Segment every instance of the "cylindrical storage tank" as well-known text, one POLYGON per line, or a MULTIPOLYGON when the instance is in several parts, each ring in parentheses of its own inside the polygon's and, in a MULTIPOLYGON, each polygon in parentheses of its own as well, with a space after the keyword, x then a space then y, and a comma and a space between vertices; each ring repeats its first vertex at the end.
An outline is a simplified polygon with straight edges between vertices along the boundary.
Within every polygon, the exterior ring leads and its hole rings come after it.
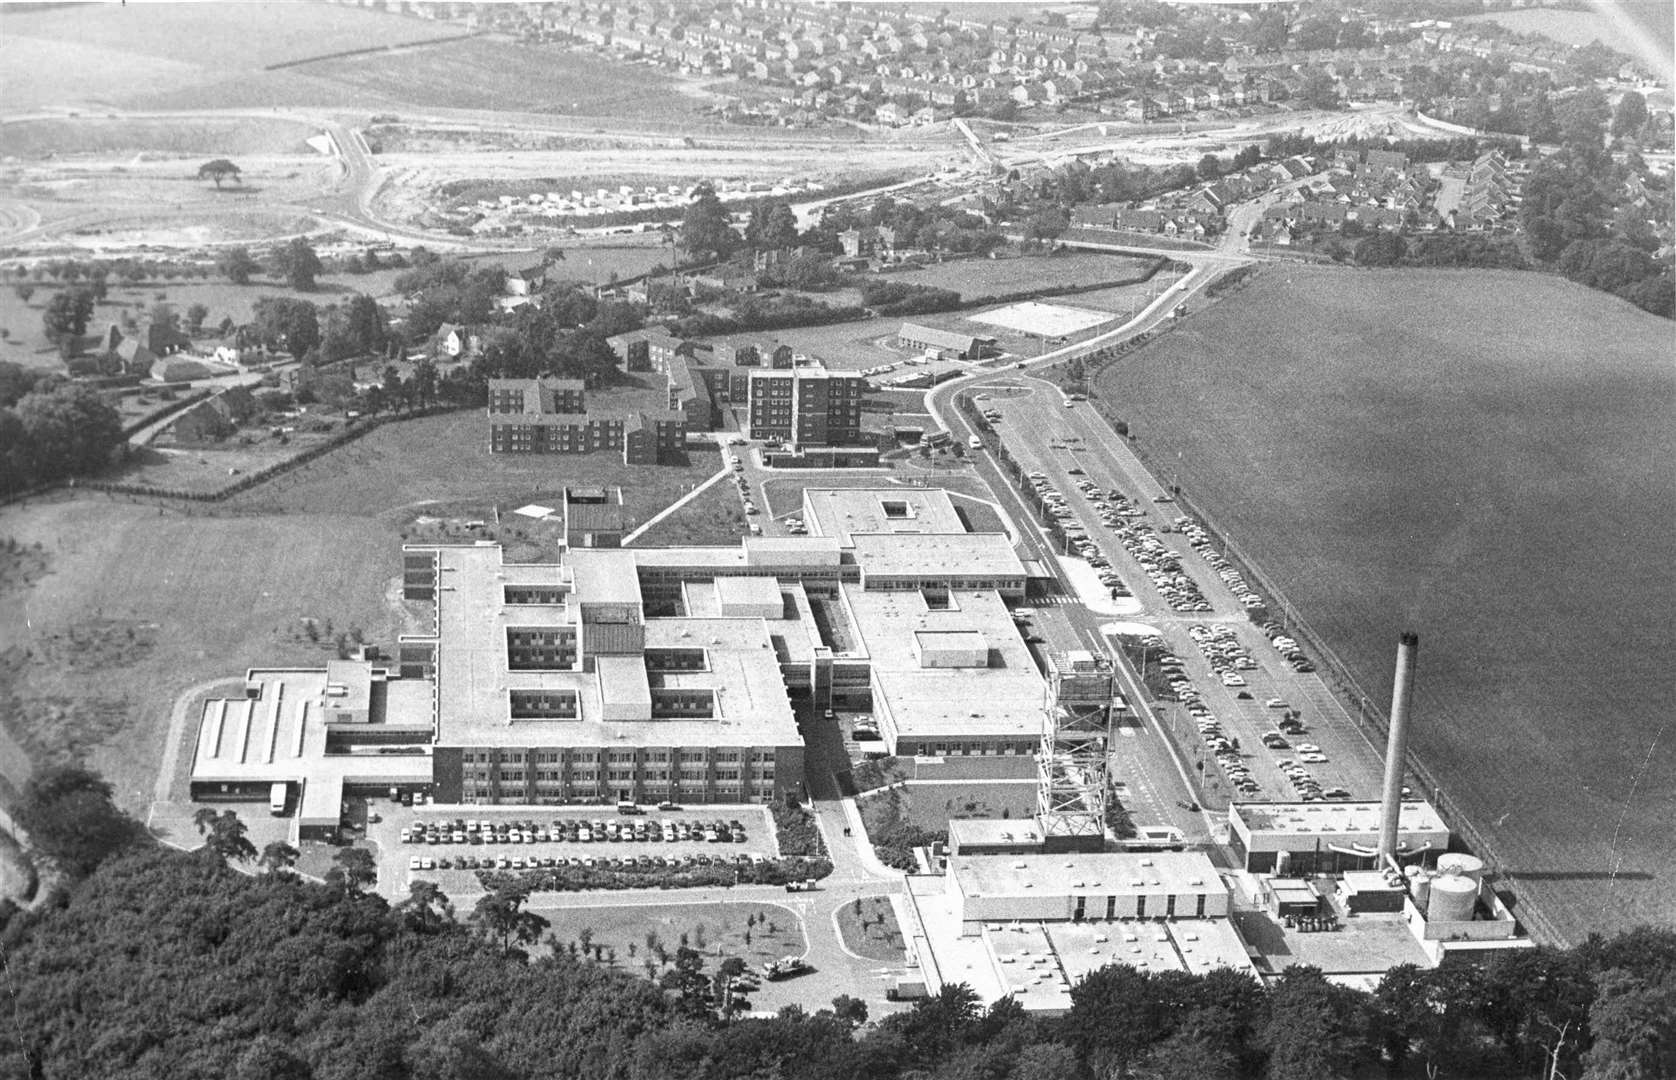
POLYGON ((1484 867, 1483 860, 1470 854, 1458 853, 1446 853, 1439 856, 1437 863, 1438 873, 1457 875, 1471 879, 1475 884, 1482 883, 1484 867))
POLYGON ((1427 909, 1427 921, 1469 921, 1473 913, 1478 889, 1477 884, 1469 878, 1456 875, 1439 876, 1432 881, 1427 909))
POLYGON ((1431 884, 1434 877, 1428 872, 1420 871, 1414 878, 1412 882, 1412 893, 1413 901, 1417 909, 1423 912, 1427 911, 1431 893, 1431 884))

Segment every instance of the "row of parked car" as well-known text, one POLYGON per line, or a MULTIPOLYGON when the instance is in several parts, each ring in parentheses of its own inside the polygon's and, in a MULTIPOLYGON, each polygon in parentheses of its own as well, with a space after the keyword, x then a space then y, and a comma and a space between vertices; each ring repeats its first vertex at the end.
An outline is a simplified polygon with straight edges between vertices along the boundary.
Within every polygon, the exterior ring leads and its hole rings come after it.
POLYGON ((1194 625, 1188 628, 1188 633, 1223 685, 1233 688, 1246 686, 1246 680, 1239 672, 1257 669, 1258 664, 1242 644, 1231 627, 1194 625))
POLYGON ((1190 517, 1182 516, 1174 520, 1173 527, 1188 539, 1190 546, 1216 571, 1218 575, 1248 610, 1262 609, 1266 606, 1261 596, 1251 589, 1239 571, 1214 544, 1210 535, 1200 524, 1190 517))
POLYGON ((572 857, 524 855, 485 855, 467 854, 450 857, 410 856, 408 866, 411 871, 439 870, 513 870, 554 868, 568 866, 615 870, 649 869, 656 867, 678 868, 715 865, 722 866, 758 864, 767 862, 766 856, 741 853, 733 858, 703 854, 671 856, 651 855, 616 857, 572 857))
POLYGON ((1300 673, 1314 672, 1315 667, 1298 645, 1296 640, 1286 635, 1284 629, 1278 622, 1264 623, 1262 629, 1273 645, 1296 671, 1300 673))
POLYGON ((1210 612, 1212 607, 1194 580, 1181 569, 1180 555, 1158 538, 1152 527, 1144 522, 1135 521, 1114 529, 1115 535, 1146 573, 1165 602, 1176 612, 1210 612))
POLYGON ((657 820, 613 821, 554 820, 549 826, 529 821, 497 822, 456 819, 451 822, 423 822, 401 829, 402 842, 430 844, 516 844, 558 842, 584 843, 618 841, 663 842, 693 841, 716 842, 743 842, 746 838, 746 828, 738 821, 657 820))

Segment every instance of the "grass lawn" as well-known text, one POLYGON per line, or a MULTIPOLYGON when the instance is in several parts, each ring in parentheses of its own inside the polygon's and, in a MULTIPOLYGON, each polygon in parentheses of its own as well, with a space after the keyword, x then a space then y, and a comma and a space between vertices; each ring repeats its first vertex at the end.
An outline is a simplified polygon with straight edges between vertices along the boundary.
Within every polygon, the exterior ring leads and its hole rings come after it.
POLYGON ((744 514, 741 501, 733 484, 724 480, 712 486, 688 504, 655 525, 633 543, 635 547, 712 546, 735 546, 740 537, 747 535, 749 518, 744 514))
POLYGON ((752 968, 783 956, 804 954, 808 947, 800 918, 788 909, 771 904, 730 902, 657 905, 618 905, 588 908, 531 908, 551 921, 550 933, 561 949, 586 942, 607 949, 605 961, 630 972, 654 976, 666 968, 680 946, 688 945, 706 956, 706 969, 712 972, 724 957, 739 956, 752 968))
POLYGON ((890 963, 902 963, 905 953, 905 942, 889 899, 884 897, 866 897, 845 905, 837 911, 837 921, 843 944, 852 952, 872 960, 890 963))
POLYGON ((969 299, 1056 286, 1074 287, 1105 281, 1125 280, 1142 274, 1154 260, 1122 255, 1071 253, 1067 252, 1050 256, 999 257, 994 259, 965 259, 924 266, 917 270, 881 275, 881 280, 950 289, 969 299))
MULTIPOLYGON (((645 520, 709 476, 719 465, 719 453, 695 452, 686 466, 628 466, 614 450, 579 456, 543 455, 494 455, 488 451, 485 418, 479 409, 469 409, 388 424, 356 442, 230 500, 241 509, 290 513, 329 512, 349 506, 366 515, 389 514, 398 526, 421 516, 490 516, 494 507, 509 510, 531 502, 557 507, 565 486, 621 486, 631 520, 645 520)), ((611 396, 602 393, 591 399, 605 405, 611 396)))
POLYGON ((1611 297, 1552 277, 1512 272, 1354 271, 1277 266, 1135 355, 1105 368, 1098 380, 1101 403, 1118 402, 1162 479, 1182 485, 1336 651, 1375 704, 1389 702, 1393 643, 1400 630, 1414 630, 1424 643, 1411 748, 1489 839, 1523 894, 1573 934, 1663 918, 1676 882, 1676 833, 1619 824, 1662 819, 1676 803, 1676 742, 1656 737, 1676 705, 1667 659, 1676 645, 1673 533, 1676 499, 1667 464, 1676 457, 1676 382, 1670 362, 1671 324, 1611 297))

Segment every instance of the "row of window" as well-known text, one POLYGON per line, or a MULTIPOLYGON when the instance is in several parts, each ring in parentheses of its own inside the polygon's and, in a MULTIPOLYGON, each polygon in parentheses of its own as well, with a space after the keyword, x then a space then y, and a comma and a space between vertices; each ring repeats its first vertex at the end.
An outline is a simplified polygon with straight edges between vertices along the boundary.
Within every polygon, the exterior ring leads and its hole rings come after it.
MULTIPOLYGON (((683 764, 701 764, 707 761, 734 763, 745 761, 772 764, 776 758, 773 750, 753 749, 747 758, 740 750, 680 750, 677 755, 666 749, 650 749, 639 752, 628 750, 614 750, 604 753, 592 750, 578 750, 570 752, 571 763, 591 764, 602 760, 608 764, 633 764, 637 761, 658 764, 676 760, 683 764)), ((558 764, 564 759, 559 751, 502 750, 498 755, 501 765, 542 764, 558 764)), ((495 758, 495 752, 486 750, 467 750, 462 753, 462 761, 466 766, 490 764, 495 758)))

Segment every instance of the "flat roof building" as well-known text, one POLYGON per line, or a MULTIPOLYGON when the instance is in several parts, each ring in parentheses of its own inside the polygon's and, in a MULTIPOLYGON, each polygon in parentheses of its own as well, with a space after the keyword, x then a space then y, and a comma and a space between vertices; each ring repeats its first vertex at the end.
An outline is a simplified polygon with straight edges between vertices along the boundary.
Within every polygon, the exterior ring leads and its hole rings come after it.
MULTIPOLYGON (((1371 868, 1377 848, 1381 807, 1378 802, 1235 803, 1229 809, 1230 841, 1246 870, 1262 873, 1333 873, 1371 868)), ((1434 808, 1422 801, 1402 802, 1398 822, 1399 849, 1409 853, 1446 851, 1450 840, 1450 832, 1434 808)))
POLYGON ((909 878, 913 944, 931 990, 960 981, 970 986, 987 1003, 1011 994, 1029 1011, 1055 1015, 1069 1010, 1071 987, 1094 970, 1114 962, 1145 970, 1207 972, 1221 967, 1256 975, 1249 954, 1229 921, 1230 901, 1227 887, 1206 855, 1193 853, 984 856, 950 856, 946 875, 909 878))

